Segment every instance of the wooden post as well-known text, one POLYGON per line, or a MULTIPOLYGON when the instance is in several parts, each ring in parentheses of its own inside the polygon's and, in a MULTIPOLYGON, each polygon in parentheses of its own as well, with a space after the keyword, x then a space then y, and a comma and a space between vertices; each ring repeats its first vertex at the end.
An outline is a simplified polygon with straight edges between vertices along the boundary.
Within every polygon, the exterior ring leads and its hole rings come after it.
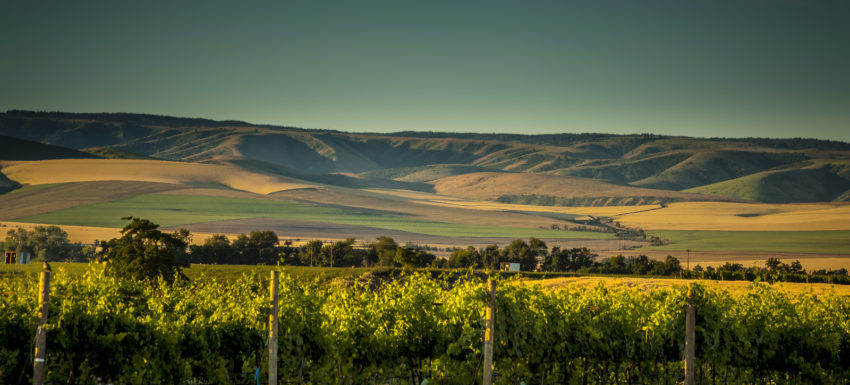
POLYGON ((489 294, 489 303, 485 315, 486 321, 484 341, 483 384, 484 385, 492 385, 492 371, 493 359, 494 329, 495 307, 495 282, 491 276, 488 280, 489 294))
POLYGON ((269 348, 269 385, 278 385, 277 377, 278 373, 278 295, 279 275, 278 271, 271 271, 270 296, 270 323, 269 338, 268 342, 269 348))
POLYGON ((38 302, 39 306, 39 317, 36 335, 33 369, 33 385, 42 385, 44 382, 44 374, 46 346, 46 332, 44 329, 48 319, 49 289, 50 271, 42 271, 40 278, 40 286, 38 302))
POLYGON ((692 289, 689 288, 688 295, 688 303, 686 316, 685 345, 685 385, 693 385, 695 380, 696 365, 695 364, 695 310, 693 306, 693 294, 692 289))

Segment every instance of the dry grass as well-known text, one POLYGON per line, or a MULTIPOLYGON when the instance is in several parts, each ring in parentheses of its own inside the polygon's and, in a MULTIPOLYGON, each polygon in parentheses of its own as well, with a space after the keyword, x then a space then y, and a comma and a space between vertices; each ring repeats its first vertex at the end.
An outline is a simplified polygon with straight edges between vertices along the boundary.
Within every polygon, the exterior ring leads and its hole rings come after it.
POLYGON ((830 203, 778 204, 736 203, 720 202, 680 202, 670 204, 666 207, 656 210, 632 213, 626 213, 616 216, 616 220, 629 227, 636 227, 648 230, 707 230, 730 231, 803 231, 850 230, 850 204, 830 203))
POLYGON ((368 190, 377 193, 397 197, 423 204, 453 208, 458 208, 482 211, 527 212, 532 212, 544 214, 558 214, 584 216, 590 215, 597 216, 613 216, 631 213, 640 211, 660 208, 660 205, 618 206, 589 206, 585 207, 549 206, 544 206, 521 204, 503 203, 484 200, 423 192, 406 190, 368 190))
POLYGON ((140 194, 168 191, 183 188, 181 185, 146 182, 99 181, 95 182, 84 182, 49 185, 40 185, 28 187, 5 194, 0 195, 0 220, 7 220, 25 217, 78 206, 93 204, 125 198, 140 194))
POLYGON ((540 226, 548 227, 553 223, 562 223, 557 220, 539 216, 520 213, 519 209, 511 210, 483 209, 476 207, 477 203, 486 204, 490 202, 477 202, 459 198, 446 197, 434 194, 407 190, 361 190, 338 188, 320 188, 291 190, 271 195, 286 201, 304 201, 326 205, 339 205, 389 211, 410 215, 418 219, 440 222, 470 224, 497 224, 501 226, 536 228, 540 226), (447 202, 466 202, 461 204, 442 203, 443 199, 447 202))
POLYGON ((478 199, 492 199, 507 195, 544 195, 571 198, 652 197, 663 197, 693 200, 701 198, 705 200, 713 200, 717 198, 666 190, 649 189, 618 185, 585 178, 538 174, 481 172, 460 175, 443 178, 433 181, 437 193, 478 199))
POLYGON ((3 173, 9 178, 24 185, 37 185, 41 184, 98 181, 137 181, 176 184, 198 187, 223 187, 263 194, 296 188, 303 188, 311 185, 276 176, 251 172, 234 166, 179 162, 148 160, 111 159, 63 159, 25 162, 2 162, 3 173))
MULTIPOLYGON (((684 286, 694 282, 698 282, 716 290, 725 290, 734 295, 739 295, 747 292, 752 283, 747 281, 682 280, 680 279, 617 277, 599 277, 585 276, 583 277, 568 277, 554 278, 535 281, 527 281, 531 284, 537 284, 552 290, 590 290, 602 282, 607 288, 615 290, 638 289, 646 290, 659 289, 668 289, 675 286, 684 286)), ((774 287, 784 292, 796 294, 812 294, 822 296, 829 296, 833 295, 850 296, 850 285, 836 285, 821 283, 794 283, 782 282, 773 284, 774 287)))
MULTIPOLYGON (((68 234, 68 239, 72 242, 77 242, 85 244, 93 244, 95 240, 107 240, 121 236, 119 228, 96 227, 82 226, 70 226, 64 225, 59 227, 68 234)), ((35 226, 51 226, 48 224, 41 224, 14 222, 4 221, 0 223, 0 239, 5 239, 9 231, 21 228, 28 230, 32 230, 35 226)))

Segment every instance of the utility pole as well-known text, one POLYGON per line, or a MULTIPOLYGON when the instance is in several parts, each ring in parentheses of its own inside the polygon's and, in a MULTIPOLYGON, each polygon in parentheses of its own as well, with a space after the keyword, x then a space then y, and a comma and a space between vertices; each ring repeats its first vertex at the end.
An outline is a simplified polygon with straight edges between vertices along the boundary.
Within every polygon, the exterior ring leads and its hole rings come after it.
POLYGON ((689 263, 689 259, 690 249, 687 249, 687 268, 688 272, 690 270, 689 263))
POLYGON ((42 385, 44 382, 44 373, 46 353, 46 331, 44 328, 48 320, 49 286, 50 272, 46 270, 41 272, 40 279, 40 287, 38 300, 39 314, 38 326, 37 326, 33 368, 33 385, 42 385))
POLYGON ((278 271, 271 271, 270 296, 270 326, 268 343, 269 347, 269 385, 277 385, 278 365, 278 295, 279 275, 278 271))

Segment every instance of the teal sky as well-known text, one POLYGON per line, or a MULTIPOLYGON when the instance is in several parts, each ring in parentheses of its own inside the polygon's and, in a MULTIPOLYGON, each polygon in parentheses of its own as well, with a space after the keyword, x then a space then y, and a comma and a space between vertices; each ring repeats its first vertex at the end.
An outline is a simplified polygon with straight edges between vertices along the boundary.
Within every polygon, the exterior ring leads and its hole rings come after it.
POLYGON ((136 112, 354 131, 387 132, 410 130, 534 133, 589 132, 672 134, 707 137, 809 137, 850 141, 850 1, 767 0, 473 1, 272 1, 268 2, 210 1, 37 1, 11 0, 0 3, 0 108, 84 112, 136 112))

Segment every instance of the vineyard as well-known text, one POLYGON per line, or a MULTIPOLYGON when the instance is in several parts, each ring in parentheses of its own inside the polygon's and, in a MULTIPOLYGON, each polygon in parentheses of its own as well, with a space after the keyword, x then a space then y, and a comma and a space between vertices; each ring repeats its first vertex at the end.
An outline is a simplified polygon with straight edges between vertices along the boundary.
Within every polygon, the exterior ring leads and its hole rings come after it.
MULTIPOLYGON (((143 283, 124 281, 105 275, 103 267, 92 263, 83 275, 56 271, 51 282, 46 358, 48 384, 253 384, 258 367, 263 380, 267 369, 269 299, 268 278, 249 273, 230 283, 202 276, 189 281, 143 283)), ((283 273, 280 280, 279 369, 282 383, 341 384, 452 384, 475 384, 481 382, 485 308, 488 296, 485 285, 478 277, 461 273, 439 279, 414 272, 392 280, 377 280, 367 275, 358 280, 304 281, 283 273)), ((553 291, 511 279, 499 279, 496 292, 494 377, 496 384, 675 384, 683 379, 684 329, 688 288, 612 290, 600 284, 591 290, 553 291)), ((753 284, 745 294, 734 296, 696 284, 691 287, 696 314, 697 384, 769 383, 786 384, 847 384, 850 377, 850 298, 841 295, 787 294, 765 284, 753 284)), ((0 276, 0 384, 24 384, 32 382, 32 348, 36 330, 38 278, 30 274, 0 276)))

